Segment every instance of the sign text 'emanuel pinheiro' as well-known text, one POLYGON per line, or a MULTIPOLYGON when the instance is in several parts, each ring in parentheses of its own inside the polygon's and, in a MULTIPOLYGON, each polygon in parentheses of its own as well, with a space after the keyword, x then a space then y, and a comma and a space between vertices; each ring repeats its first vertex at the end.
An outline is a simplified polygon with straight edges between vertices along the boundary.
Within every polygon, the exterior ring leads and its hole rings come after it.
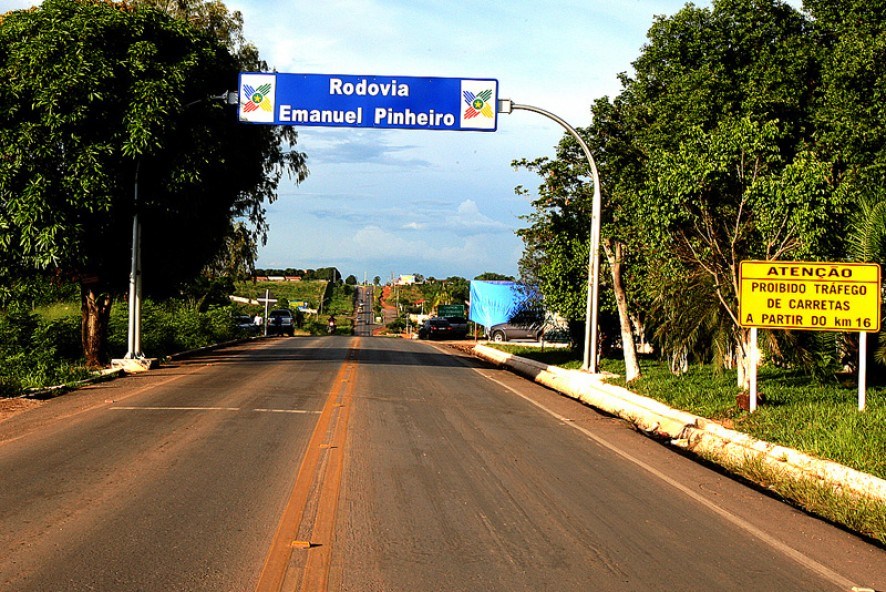
POLYGON ((879 264, 859 263, 832 263, 777 261, 742 261, 740 267, 739 321, 741 325, 746 327, 838 331, 878 331, 880 327, 881 285, 881 272, 879 264))
POLYGON ((493 79, 460 79, 450 78, 269 73, 241 73, 239 85, 239 117, 241 122, 280 125, 471 131, 495 131, 497 126, 497 104, 498 82, 493 79))

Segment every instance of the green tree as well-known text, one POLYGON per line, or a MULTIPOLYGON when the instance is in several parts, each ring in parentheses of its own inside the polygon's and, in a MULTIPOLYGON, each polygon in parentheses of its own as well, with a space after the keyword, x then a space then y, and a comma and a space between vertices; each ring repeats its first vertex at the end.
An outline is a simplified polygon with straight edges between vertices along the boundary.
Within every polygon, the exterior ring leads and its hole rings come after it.
POLYGON ((46 0, 39 8, 8 13, 0 17, 0 71, 5 82, 0 89, 0 246, 4 291, 13 284, 16 274, 52 270, 81 284, 84 353, 90 366, 105 361, 105 334, 112 302, 127 286, 134 207, 138 207, 143 226, 143 268, 146 292, 168 293, 197 273, 223 249, 237 217, 248 219, 254 237, 263 239, 267 231, 264 204, 273 200, 281 174, 293 174, 298 181, 307 174, 303 155, 293 150, 295 135, 287 129, 239 125, 232 110, 206 99, 234 87, 241 67, 262 68, 254 51, 234 55, 218 30, 210 31, 150 7, 90 0, 46 0), (138 185, 138 204, 133 196, 138 185))
POLYGON ((182 294, 190 300, 198 311, 205 312, 210 304, 222 305, 229 302, 229 295, 234 293, 234 283, 246 281, 254 277, 253 265, 257 255, 257 247, 253 234, 244 222, 238 220, 230 228, 221 249, 212 260, 207 263, 196 278, 184 282, 180 289, 182 294))
POLYGON ((469 298, 470 285, 467 279, 457 276, 452 276, 442 280, 434 280, 430 277, 426 282, 416 285, 415 289, 419 291, 421 299, 425 300, 424 307, 425 312, 436 309, 439 305, 446 304, 465 304, 469 298))
MULTIPOLYGON (((821 85, 815 112, 817 146, 823 155, 835 163, 833 180, 836 190, 847 195, 855 207, 849 226, 846 255, 851 260, 886 264, 886 185, 883 180, 886 169, 886 109, 883 99, 886 94, 886 4, 879 2, 862 2, 858 0, 808 0, 805 4, 815 18, 817 39, 822 63, 821 85)), ((875 357, 880 364, 886 364, 886 331, 880 331, 875 357)))
POLYGON ((483 281, 514 281, 514 277, 492 272, 485 272, 473 278, 476 280, 483 281))
MULTIPOLYGON (((709 10, 688 6, 671 18, 657 20, 649 32, 649 42, 634 65, 636 76, 624 80, 637 147, 644 156, 643 183, 637 203, 644 234, 653 240, 652 259, 659 269, 675 271, 697 280, 689 284, 707 293, 697 295, 698 301, 715 301, 731 327, 732 347, 720 346, 740 363, 738 384, 746 385, 748 331, 741 328, 737 314, 739 262, 744 259, 819 258, 835 252, 846 201, 828 188, 829 164, 818 157, 809 144, 810 117, 816 71, 815 48, 807 20, 787 5, 769 0, 718 0, 709 10)), ((673 315, 673 322, 682 319, 683 327, 669 326, 685 335, 709 323, 673 315)), ((687 296, 673 291, 675 299, 664 302, 664 307, 683 307, 687 296)))
MULTIPOLYGON (((822 258, 838 254, 848 201, 847 192, 834 191, 832 162, 813 143, 819 50, 810 21, 787 5, 774 0, 716 0, 710 9, 688 5, 671 17, 657 17, 632 75, 622 75, 623 91, 611 102, 602 98, 594 104, 594 125, 583 131, 601 172, 604 201, 602 244, 613 274, 613 287, 618 286, 616 267, 628 274, 624 293, 652 313, 658 336, 676 360, 691 351, 713 353, 726 364, 740 362, 739 383, 745 385, 747 334, 736 315, 739 262, 748 258, 822 258), (714 346, 701 344, 710 337, 714 346)), ((577 318, 583 296, 582 258, 587 252, 582 222, 589 219, 588 187, 580 185, 577 145, 566 137, 558 148, 557 160, 517 163, 537 171, 544 178, 529 229, 520 231, 528 247, 520 268, 538 277, 547 300, 577 318)))
POLYGON ((840 191, 847 194, 855 201, 875 202, 886 200, 886 185, 883 180, 886 169, 886 45, 886 5, 882 1, 840 0, 806 0, 805 4, 815 19, 815 38, 821 64, 821 73, 814 113, 816 145, 823 159, 835 163, 833 181, 840 191))
MULTIPOLYGON (((535 172, 545 180, 538 188, 539 195, 532 203, 535 211, 524 218, 530 225, 517 231, 526 246, 520 265, 521 277, 538 285, 547 307, 574 323, 583 322, 586 315, 589 236, 591 213, 591 194, 581 177, 587 165, 582 169, 577 158, 573 159, 568 150, 572 138, 565 136, 558 146, 556 159, 550 160, 546 158, 514 161, 514 165, 535 172)), ((528 191, 519 186, 516 193, 526 195, 528 191)))
MULTIPOLYGON (((536 171, 545 181, 539 188, 539 198, 534 201, 535 212, 526 218, 532 225, 518 232, 528 247, 521 262, 521 273, 536 280, 544 295, 545 305, 568 319, 574 343, 582 345, 587 312, 588 266, 593 199, 593 186, 587 180, 587 160, 577 141, 570 135, 565 135, 558 146, 556 160, 539 159, 533 162, 521 161, 515 164, 536 171)), ((600 308, 617 311, 618 324, 612 327, 613 314, 600 315, 601 349, 613 344, 620 333, 627 381, 632 381, 640 376, 623 274, 627 253, 626 243, 616 237, 623 233, 626 237, 632 234, 609 221, 606 234, 601 242, 608 262, 610 280, 608 287, 601 277, 600 308)), ((596 156, 595 160, 603 178, 615 178, 629 168, 618 162, 627 160, 624 148, 598 124, 605 120, 595 112, 595 126, 581 131, 596 156)), ((615 219, 620 209, 608 190, 602 192, 608 219, 615 219)), ((607 100, 602 98, 597 107, 610 106, 607 100)), ((619 128, 610 121, 609 132, 619 128)))
POLYGON ((336 267, 329 267, 325 268, 319 268, 311 272, 309 269, 311 279, 326 280, 332 283, 338 283, 342 281, 341 275, 339 271, 336 267))

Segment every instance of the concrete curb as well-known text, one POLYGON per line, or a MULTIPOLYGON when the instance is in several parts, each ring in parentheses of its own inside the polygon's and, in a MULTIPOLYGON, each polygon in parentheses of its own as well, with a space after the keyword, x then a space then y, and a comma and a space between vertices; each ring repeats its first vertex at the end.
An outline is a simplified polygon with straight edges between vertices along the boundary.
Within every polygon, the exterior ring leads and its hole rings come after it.
MULTIPOLYGON (((39 399, 43 400, 57 397, 69 392, 89 385, 111 380, 132 374, 132 370, 122 366, 103 369, 99 375, 72 383, 29 389, 24 393, 12 398, 33 399, 39 399)), ((172 360, 185 359, 189 357, 209 352, 250 340, 263 338, 259 337, 240 338, 195 349, 175 353, 165 356, 164 360, 172 360)), ((151 359, 157 361, 156 357, 151 359)))
POLYGON ((786 473, 797 479, 813 480, 831 489, 886 504, 886 480, 844 466, 834 462, 815 458, 793 449, 764 442, 692 414, 677 410, 655 400, 638 395, 618 386, 607 384, 597 375, 550 366, 482 345, 476 345, 473 349, 474 354, 483 359, 508 368, 558 392, 633 423, 642 431, 669 439, 671 444, 683 448, 728 468, 754 460, 779 473, 786 473))
POLYGON ((97 376, 66 384, 30 389, 15 398, 28 399, 37 399, 42 400, 51 399, 62 395, 68 392, 90 385, 115 379, 126 374, 122 368, 112 368, 103 370, 97 376))

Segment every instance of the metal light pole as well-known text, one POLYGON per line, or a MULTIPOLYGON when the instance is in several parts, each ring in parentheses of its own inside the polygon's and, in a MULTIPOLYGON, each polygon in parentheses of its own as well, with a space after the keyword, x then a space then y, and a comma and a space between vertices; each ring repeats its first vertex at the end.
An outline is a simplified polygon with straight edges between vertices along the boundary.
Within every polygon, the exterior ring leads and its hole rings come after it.
POLYGON ((140 160, 136 162, 134 186, 134 206, 132 240, 132 254, 129 287, 129 308, 127 352, 123 359, 130 360, 144 359, 140 341, 141 335, 141 229, 138 214, 139 207, 138 200, 138 181, 140 166, 140 160))
MULTIPOLYGON (((141 349, 141 311, 142 289, 141 256, 141 228, 138 215, 139 207, 138 193, 140 160, 136 161, 134 185, 134 206, 132 240, 132 254, 129 287, 129 308, 127 350, 124 360, 145 360, 145 356, 141 349)), ((237 92, 229 91, 185 104, 183 109, 206 100, 222 100, 229 105, 236 105, 239 101, 239 96, 237 92)))
POLYGON ((592 373, 598 373, 597 347, 598 337, 597 325, 598 321, 599 267, 599 252, 601 217, 601 198, 599 177, 595 162, 588 146, 573 127, 564 120, 553 113, 537 107, 515 103, 509 99, 498 100, 498 112, 508 114, 515 110, 525 110, 540 114, 558 123, 574 137, 582 149, 588 161, 594 186, 593 195, 591 229, 591 240, 589 256, 589 285, 587 301, 585 339, 585 348, 582 369, 592 373))

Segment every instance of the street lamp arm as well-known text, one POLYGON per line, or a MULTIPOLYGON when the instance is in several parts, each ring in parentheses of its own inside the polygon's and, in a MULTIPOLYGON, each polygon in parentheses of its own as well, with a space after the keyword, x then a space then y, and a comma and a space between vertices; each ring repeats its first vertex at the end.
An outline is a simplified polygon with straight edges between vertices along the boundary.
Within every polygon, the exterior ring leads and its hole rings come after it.
POLYGON ((237 92, 231 91, 227 91, 217 95, 213 95, 192 101, 184 105, 181 109, 185 109, 198 103, 210 100, 217 100, 224 101, 225 104, 230 105, 236 105, 239 101, 239 96, 237 92))
POLYGON ((598 337, 597 325, 598 320, 599 274, 599 252, 602 202, 599 177, 595 161, 588 146, 575 129, 560 117, 546 110, 533 106, 515 103, 507 98, 498 101, 498 113, 510 113, 514 110, 524 110, 540 114, 556 122, 575 138, 587 158, 594 187, 593 193, 591 233, 591 242, 589 256, 589 286, 587 302, 585 337, 585 348, 582 368, 590 373, 598 373, 597 361, 598 337))

